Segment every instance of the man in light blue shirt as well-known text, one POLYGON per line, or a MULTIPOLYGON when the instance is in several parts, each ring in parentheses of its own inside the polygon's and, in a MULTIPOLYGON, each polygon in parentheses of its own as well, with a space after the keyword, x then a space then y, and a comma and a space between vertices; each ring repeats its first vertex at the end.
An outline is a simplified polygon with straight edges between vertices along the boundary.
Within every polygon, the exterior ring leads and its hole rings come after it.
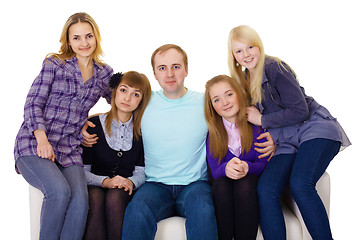
POLYGON ((134 239, 149 240, 155 237, 157 222, 163 219, 176 215, 186 217, 186 229, 187 239, 208 239, 206 240, 217 239, 217 229, 210 184, 208 182, 206 159, 206 145, 207 127, 204 115, 204 105, 203 94, 184 88, 184 80, 188 73, 187 55, 179 46, 167 44, 154 51, 151 59, 154 75, 162 89, 153 93, 149 104, 143 116, 141 126, 144 145, 146 182, 136 193, 126 210, 123 229, 123 240, 134 239))
POLYGON ((178 99, 168 99, 162 90, 153 93, 152 98, 144 114, 141 126, 144 142, 144 146, 146 170, 146 180, 149 182, 159 182, 170 185, 187 185, 198 180, 207 180, 207 172, 205 144, 207 133, 207 126, 204 118, 203 99, 203 94, 188 90, 184 96, 178 99))

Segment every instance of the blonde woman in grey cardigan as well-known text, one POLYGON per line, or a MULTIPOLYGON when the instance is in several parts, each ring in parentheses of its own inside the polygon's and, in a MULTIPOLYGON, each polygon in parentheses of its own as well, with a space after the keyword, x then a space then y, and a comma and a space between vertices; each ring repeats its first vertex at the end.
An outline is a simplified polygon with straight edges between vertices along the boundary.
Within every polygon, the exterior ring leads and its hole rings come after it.
POLYGON ((350 146, 350 142, 340 125, 327 109, 319 104, 311 97, 307 96, 297 80, 294 71, 285 63, 279 59, 265 55, 263 46, 260 38, 256 31, 247 26, 238 26, 231 30, 228 43, 228 62, 231 76, 237 80, 249 98, 253 106, 247 108, 247 115, 248 121, 269 131, 277 147, 276 152, 265 169, 259 180, 258 189, 261 228, 266 239, 286 239, 285 225, 280 205, 280 197, 284 188, 289 184, 292 195, 298 206, 308 229, 313 239, 332 239, 331 230, 325 208, 315 189, 316 182, 323 174, 331 161, 342 147, 350 146))

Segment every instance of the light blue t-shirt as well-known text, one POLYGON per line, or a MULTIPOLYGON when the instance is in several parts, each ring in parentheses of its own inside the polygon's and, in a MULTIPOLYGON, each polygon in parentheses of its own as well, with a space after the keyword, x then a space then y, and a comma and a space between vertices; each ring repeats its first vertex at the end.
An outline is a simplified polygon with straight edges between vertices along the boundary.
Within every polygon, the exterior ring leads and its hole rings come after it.
POLYGON ((174 100, 165 97, 162 90, 152 93, 151 100, 144 113, 141 125, 142 136, 144 145, 146 181, 159 182, 170 185, 185 185, 198 180, 207 180, 206 149, 207 126, 204 115, 204 97, 203 93, 188 90, 182 98, 174 100))

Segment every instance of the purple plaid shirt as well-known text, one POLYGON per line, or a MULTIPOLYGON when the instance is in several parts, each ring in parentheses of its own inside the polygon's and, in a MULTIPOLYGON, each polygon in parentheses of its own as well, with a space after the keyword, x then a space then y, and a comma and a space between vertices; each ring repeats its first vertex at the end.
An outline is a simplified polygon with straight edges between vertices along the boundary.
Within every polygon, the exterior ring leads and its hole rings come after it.
POLYGON ((36 129, 41 129, 45 131, 49 141, 54 151, 56 160, 59 164, 65 167, 73 165, 83 165, 81 156, 82 152, 80 145, 83 140, 81 133, 81 129, 88 117, 89 110, 96 104, 100 97, 105 97, 109 103, 111 99, 111 91, 108 85, 109 80, 113 72, 111 66, 94 63, 94 72, 92 77, 84 83, 82 77, 80 69, 77 63, 77 59, 75 57, 62 62, 58 59, 48 58, 43 62, 43 66, 40 73, 33 83, 28 94, 24 108, 24 120, 16 138, 14 153, 15 157, 15 161, 22 156, 36 155, 37 142, 33 133, 36 129))

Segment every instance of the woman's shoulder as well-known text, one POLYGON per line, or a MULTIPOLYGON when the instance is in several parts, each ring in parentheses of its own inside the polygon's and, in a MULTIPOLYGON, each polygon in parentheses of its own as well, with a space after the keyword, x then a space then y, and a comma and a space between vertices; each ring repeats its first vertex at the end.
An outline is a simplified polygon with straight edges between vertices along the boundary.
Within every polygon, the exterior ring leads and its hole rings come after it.
POLYGON ((96 65, 99 69, 106 70, 113 70, 111 66, 103 62, 98 62, 94 61, 95 67, 96 65))
POLYGON ((76 58, 64 59, 62 59, 55 56, 57 55, 50 55, 46 57, 43 62, 43 67, 47 68, 62 69, 72 72, 75 71, 75 66, 76 58))
POLYGON ((280 67, 280 63, 282 63, 283 62, 279 59, 274 58, 269 56, 266 56, 264 64, 264 68, 266 72, 277 72, 281 70, 280 67))
POLYGON ((265 59, 264 65, 264 69, 266 76, 267 77, 269 81, 275 81, 278 76, 282 76, 290 74, 293 75, 293 71, 292 70, 287 63, 278 58, 274 57, 267 56, 265 59))
POLYGON ((51 56, 47 56, 43 61, 43 66, 56 67, 60 66, 64 64, 62 60, 59 59, 54 56, 50 55, 51 56))
POLYGON ((95 66, 97 71, 101 78, 105 77, 107 78, 113 74, 113 68, 109 65, 105 63, 102 63, 94 62, 94 66, 95 66))

